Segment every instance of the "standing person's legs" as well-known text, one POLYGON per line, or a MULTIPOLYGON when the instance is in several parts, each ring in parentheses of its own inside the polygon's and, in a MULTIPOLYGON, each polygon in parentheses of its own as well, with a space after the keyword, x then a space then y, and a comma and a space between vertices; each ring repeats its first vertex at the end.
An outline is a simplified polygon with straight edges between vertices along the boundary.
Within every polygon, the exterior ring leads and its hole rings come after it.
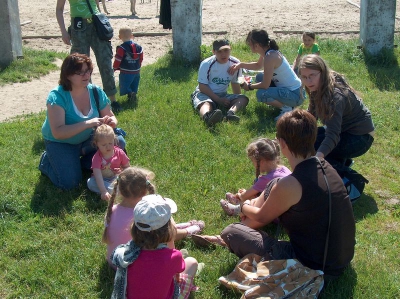
POLYGON ((70 51, 71 55, 73 53, 87 54, 85 55, 90 56, 90 47, 91 33, 91 29, 92 25, 87 23, 85 19, 83 19, 81 23, 80 28, 75 27, 74 24, 74 18, 72 18, 71 21, 71 31, 70 33, 72 46, 70 51))
POLYGON ((65 190, 69 190, 77 187, 82 180, 82 173, 80 159, 80 145, 75 145, 49 141, 45 140, 46 151, 42 154, 39 165, 39 170, 50 179, 55 186, 65 190))
POLYGON ((106 94, 110 99, 112 103, 112 107, 115 109, 113 102, 116 102, 115 95, 117 91, 115 83, 114 72, 112 66, 113 53, 111 43, 110 41, 99 40, 94 26, 91 26, 91 40, 90 45, 95 55, 97 64, 99 69, 102 81, 103 89, 106 94))

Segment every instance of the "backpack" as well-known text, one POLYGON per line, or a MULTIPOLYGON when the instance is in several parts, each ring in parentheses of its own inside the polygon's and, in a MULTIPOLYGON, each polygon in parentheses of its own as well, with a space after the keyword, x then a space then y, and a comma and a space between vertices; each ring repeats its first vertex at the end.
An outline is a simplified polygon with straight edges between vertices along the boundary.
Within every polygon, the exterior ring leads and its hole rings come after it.
POLYGON ((340 169, 336 169, 338 173, 342 179, 348 195, 351 203, 354 204, 359 197, 360 197, 363 192, 365 185, 366 184, 370 182, 362 175, 353 169, 346 167, 348 168, 340 169))

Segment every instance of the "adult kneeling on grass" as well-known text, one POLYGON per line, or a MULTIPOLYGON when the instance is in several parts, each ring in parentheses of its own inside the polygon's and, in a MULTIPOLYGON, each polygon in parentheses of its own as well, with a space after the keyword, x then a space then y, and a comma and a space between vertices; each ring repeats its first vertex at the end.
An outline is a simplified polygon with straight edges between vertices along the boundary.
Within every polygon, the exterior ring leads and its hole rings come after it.
MULTIPOLYGON (((242 217, 255 221, 256 226, 248 226, 243 223, 234 223, 225 228, 222 232, 218 244, 227 246, 231 251, 241 258, 250 253, 254 253, 263 257, 267 260, 292 259, 298 259, 303 265, 316 270, 323 270, 326 278, 331 279, 341 275, 354 256, 355 238, 355 223, 351 204, 342 180, 330 164, 326 161, 315 157, 314 145, 317 134, 317 121, 308 111, 296 109, 283 115, 277 122, 277 137, 282 153, 288 160, 293 171, 291 175, 281 178, 271 189, 269 185, 260 197, 265 200, 261 208, 250 205, 248 201, 241 202, 241 209, 242 217), (271 222, 278 217, 289 237, 289 241, 281 241, 273 238, 258 228, 271 222)), ((211 242, 217 238, 203 236, 203 238, 211 242)))
MULTIPOLYGON (((110 102, 103 90, 90 84, 90 78, 94 67, 89 57, 83 54, 74 53, 68 56, 62 64, 59 85, 50 92, 47 101, 47 114, 42 129, 42 134, 45 141, 45 151, 40 158, 39 169, 44 175, 48 176, 55 186, 67 190, 77 187, 82 180, 82 168, 90 169, 92 158, 97 149, 92 145, 93 129, 102 124, 107 124, 116 129, 117 120, 110 108, 110 102), (98 105, 93 92, 95 88, 98 96, 98 105)), ((120 148, 125 149, 125 141, 122 136, 118 136, 118 144, 120 148)))

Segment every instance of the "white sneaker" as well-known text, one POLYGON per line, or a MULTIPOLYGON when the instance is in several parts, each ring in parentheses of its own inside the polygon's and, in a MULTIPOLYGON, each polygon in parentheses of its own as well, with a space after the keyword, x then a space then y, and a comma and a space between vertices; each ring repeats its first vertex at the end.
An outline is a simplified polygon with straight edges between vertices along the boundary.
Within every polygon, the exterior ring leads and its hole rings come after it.
POLYGON ((283 106, 282 105, 280 114, 277 117, 276 116, 274 120, 277 121, 281 118, 279 117, 282 117, 284 114, 293 110, 293 108, 289 106, 283 106))

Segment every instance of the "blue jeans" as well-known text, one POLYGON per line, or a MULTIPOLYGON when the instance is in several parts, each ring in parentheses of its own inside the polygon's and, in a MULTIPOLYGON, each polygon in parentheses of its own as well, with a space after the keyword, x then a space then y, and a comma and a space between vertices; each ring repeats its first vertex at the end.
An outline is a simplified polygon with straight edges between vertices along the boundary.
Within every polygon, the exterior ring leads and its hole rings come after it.
POLYGON ((140 80, 140 73, 132 74, 130 74, 120 73, 119 78, 120 96, 124 95, 129 94, 133 92, 137 93, 140 80))
MULTIPOLYGON (((370 134, 358 135, 354 135, 343 131, 340 135, 340 140, 336 147, 324 158, 332 164, 336 161, 339 162, 344 162, 346 159, 358 157, 366 153, 369 149, 373 143, 374 139, 370 134)), ((314 145, 315 150, 317 150, 325 138, 325 127, 318 127, 317 137, 316 141, 314 145)))
MULTIPOLYGON (((89 139, 79 144, 70 144, 45 140, 45 150, 40 159, 39 170, 50 179, 55 186, 64 190, 69 190, 78 187, 82 180, 82 168, 90 170, 93 156, 97 149, 92 144, 92 135, 89 139)), ((118 135, 118 145, 121 149, 125 149, 125 141, 123 137, 118 135)))
MULTIPOLYGON (((287 106, 294 107, 298 106, 302 104, 305 98, 305 93, 303 88, 301 87, 292 91, 287 88, 283 87, 278 87, 272 86, 267 89, 258 89, 256 93, 257 98, 258 102, 262 102, 268 104, 276 100, 287 106), (301 92, 303 92, 303 96, 301 96, 301 92)), ((262 82, 264 74, 260 73, 256 75, 256 82, 262 82)))

